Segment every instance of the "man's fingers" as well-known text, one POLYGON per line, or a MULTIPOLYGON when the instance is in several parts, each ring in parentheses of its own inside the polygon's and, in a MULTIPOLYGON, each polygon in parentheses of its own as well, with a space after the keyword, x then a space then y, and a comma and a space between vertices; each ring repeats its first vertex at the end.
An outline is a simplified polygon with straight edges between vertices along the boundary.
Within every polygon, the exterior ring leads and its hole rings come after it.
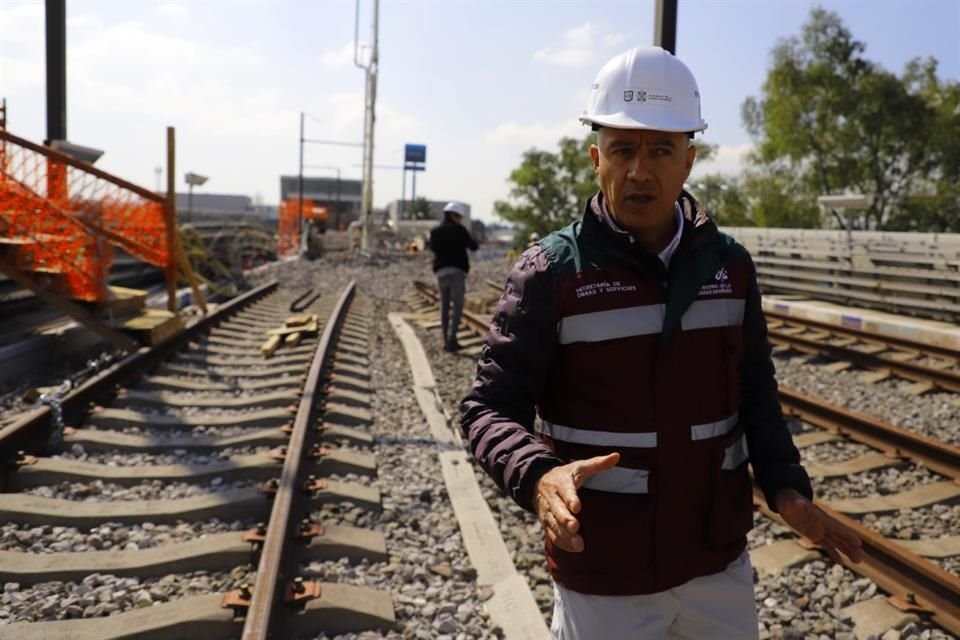
POLYGON ((572 475, 574 484, 576 488, 581 487, 587 478, 598 473, 612 468, 616 466, 620 459, 620 454, 615 452, 604 456, 599 456, 579 461, 575 463, 572 475))

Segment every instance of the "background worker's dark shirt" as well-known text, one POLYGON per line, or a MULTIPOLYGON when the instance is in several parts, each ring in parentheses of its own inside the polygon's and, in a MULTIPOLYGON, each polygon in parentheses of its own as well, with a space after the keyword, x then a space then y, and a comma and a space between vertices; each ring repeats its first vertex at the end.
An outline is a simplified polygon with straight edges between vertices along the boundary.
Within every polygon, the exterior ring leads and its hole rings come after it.
POLYGON ((433 269, 434 273, 445 267, 456 267, 465 272, 469 272, 469 263, 466 249, 477 250, 478 246, 476 242, 465 228, 461 225, 453 222, 446 221, 431 230, 429 242, 430 248, 434 254, 433 269))

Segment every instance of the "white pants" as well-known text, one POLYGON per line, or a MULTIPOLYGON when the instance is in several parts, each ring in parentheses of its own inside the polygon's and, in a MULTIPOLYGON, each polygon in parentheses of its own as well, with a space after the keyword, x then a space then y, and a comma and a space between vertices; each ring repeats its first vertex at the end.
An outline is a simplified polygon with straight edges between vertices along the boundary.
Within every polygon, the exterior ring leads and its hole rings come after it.
POLYGON ((755 640, 759 637, 753 585, 753 571, 747 551, 720 573, 694 579, 678 587, 654 594, 627 596, 607 596, 582 594, 554 584, 555 600, 550 638, 558 640, 755 640))

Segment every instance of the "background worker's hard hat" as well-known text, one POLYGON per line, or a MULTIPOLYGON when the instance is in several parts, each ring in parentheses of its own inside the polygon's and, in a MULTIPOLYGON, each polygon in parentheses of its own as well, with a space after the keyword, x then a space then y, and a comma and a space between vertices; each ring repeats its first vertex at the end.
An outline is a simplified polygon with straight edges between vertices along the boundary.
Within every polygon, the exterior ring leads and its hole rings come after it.
POLYGON ((638 47, 618 55, 605 64, 598 74, 592 88, 587 108, 579 120, 585 124, 627 129, 646 129, 673 132, 705 131, 707 124, 701 117, 701 102, 698 86, 690 69, 680 60, 660 47, 638 47))
POLYGON ((466 208, 463 203, 455 202, 449 202, 444 208, 444 213, 450 213, 461 216, 466 216, 466 208))

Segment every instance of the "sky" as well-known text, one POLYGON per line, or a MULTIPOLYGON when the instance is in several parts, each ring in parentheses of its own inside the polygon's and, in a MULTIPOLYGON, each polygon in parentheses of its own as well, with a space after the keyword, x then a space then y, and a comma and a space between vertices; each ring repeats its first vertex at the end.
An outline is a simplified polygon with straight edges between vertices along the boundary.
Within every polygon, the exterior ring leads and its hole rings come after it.
MULTIPOLYGON (((305 113, 306 139, 360 143, 363 132, 365 75, 354 63, 355 3, 330 0, 204 0, 153 2, 146 0, 67 0, 67 138, 72 142, 106 151, 96 166, 149 189, 165 184, 166 126, 175 126, 177 189, 186 192, 183 174, 190 171, 210 177, 195 193, 240 193, 268 205, 278 203, 280 176, 298 172, 300 113, 305 113)), ((492 222, 493 201, 509 197, 509 175, 530 147, 554 151, 561 136, 581 137, 588 132, 578 121, 596 73, 609 58, 631 47, 653 44, 654 0, 606 1, 381 0, 379 18, 379 68, 376 104, 374 206, 379 208, 402 195, 404 144, 427 145, 426 171, 417 175, 416 194, 431 199, 469 202, 474 218, 492 222)), ((936 57, 941 78, 960 80, 960 0, 836 0, 817 3, 804 0, 678 0, 677 53, 698 79, 708 142, 719 145, 717 159, 695 166, 692 180, 706 173, 735 173, 752 142, 741 123, 740 106, 748 96, 759 96, 770 64, 770 52, 780 38, 798 35, 814 5, 837 12, 856 38, 866 44, 866 57, 899 74, 912 57, 936 57)), ((46 137, 44 1, 0 0, 0 98, 7 99, 8 131, 39 143, 46 137)), ((362 150, 358 147, 309 143, 304 146, 305 175, 361 179, 362 150)), ((372 0, 360 0, 359 43, 371 44, 372 0)), ((409 173, 405 192, 410 198, 412 187, 409 173)))

